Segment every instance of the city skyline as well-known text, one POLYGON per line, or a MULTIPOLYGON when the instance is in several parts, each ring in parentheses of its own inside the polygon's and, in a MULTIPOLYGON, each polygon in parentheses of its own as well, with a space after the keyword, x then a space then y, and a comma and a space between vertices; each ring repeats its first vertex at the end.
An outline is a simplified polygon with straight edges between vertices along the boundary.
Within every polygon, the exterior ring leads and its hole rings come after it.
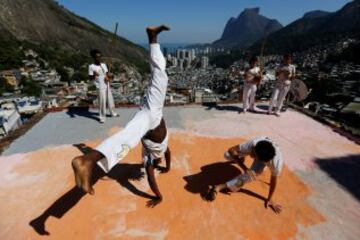
POLYGON ((220 38, 227 21, 231 17, 236 17, 246 8, 260 7, 260 14, 272 19, 276 19, 285 26, 299 18, 305 13, 313 10, 336 11, 350 1, 348 0, 328 0, 325 5, 324 0, 306 1, 290 1, 276 0, 272 1, 258 0, 253 1, 247 0, 231 0, 224 2, 212 0, 208 1, 203 0, 199 0, 194 3, 188 0, 182 1, 181 5, 174 1, 166 1, 160 0, 155 2, 145 1, 141 1, 141 8, 139 8, 139 1, 134 2, 126 1, 119 2, 114 0, 107 0, 99 4, 92 0, 86 2, 82 0, 77 1, 63 0, 58 0, 59 3, 71 11, 94 22, 107 30, 112 31, 116 22, 119 22, 119 35, 139 44, 146 42, 146 37, 143 30, 148 24, 158 24, 165 23, 170 25, 174 29, 160 39, 166 43, 210 43, 220 38))

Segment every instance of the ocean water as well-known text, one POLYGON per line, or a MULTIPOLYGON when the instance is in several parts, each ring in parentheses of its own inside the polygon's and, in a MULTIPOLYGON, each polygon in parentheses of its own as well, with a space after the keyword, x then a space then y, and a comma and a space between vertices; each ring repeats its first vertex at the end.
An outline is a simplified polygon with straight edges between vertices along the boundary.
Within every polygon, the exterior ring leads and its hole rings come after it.
MULTIPOLYGON (((160 43, 162 49, 167 48, 168 53, 175 53, 177 49, 186 47, 187 46, 191 45, 191 43, 160 43)), ((147 43, 140 43, 142 44, 138 44, 141 46, 145 48, 145 49, 149 49, 149 44, 147 43)))

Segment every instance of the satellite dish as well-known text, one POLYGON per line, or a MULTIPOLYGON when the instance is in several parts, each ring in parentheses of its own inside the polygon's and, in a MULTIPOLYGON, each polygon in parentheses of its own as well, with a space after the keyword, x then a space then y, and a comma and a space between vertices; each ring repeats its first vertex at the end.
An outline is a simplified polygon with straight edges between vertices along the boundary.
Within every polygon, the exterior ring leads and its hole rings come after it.
POLYGON ((296 79, 292 81, 290 91, 294 101, 296 102, 305 100, 309 94, 309 91, 307 87, 304 82, 298 79, 296 79))

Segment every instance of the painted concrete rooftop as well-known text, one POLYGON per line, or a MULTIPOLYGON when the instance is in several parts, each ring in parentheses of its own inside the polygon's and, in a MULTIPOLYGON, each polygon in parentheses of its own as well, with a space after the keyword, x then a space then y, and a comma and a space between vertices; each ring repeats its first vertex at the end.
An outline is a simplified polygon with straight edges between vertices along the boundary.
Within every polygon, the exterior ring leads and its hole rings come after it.
MULTIPOLYGON (((195 106, 181 107, 166 107, 164 113, 170 134, 169 146, 172 150, 172 170, 166 174, 157 174, 157 181, 164 198, 162 203, 153 208, 145 207, 151 193, 142 166, 140 145, 114 168, 110 176, 98 180, 95 184, 95 196, 86 195, 76 188, 70 163, 73 157, 80 155, 99 144, 102 140, 118 131, 130 120, 136 109, 117 109, 121 118, 109 118, 103 126, 96 121, 96 111, 66 111, 48 114, 25 134, 11 143, 0 157, 0 239, 144 239, 328 239, 360 239, 360 146, 326 126, 294 110, 289 110, 280 117, 257 114, 239 114, 240 105, 222 105, 214 107, 195 106), (236 144, 264 135, 277 142, 282 152, 285 164, 273 199, 284 207, 280 216, 263 206, 268 193, 269 170, 265 171, 260 180, 247 185, 239 192, 228 195, 219 193, 216 200, 212 202, 204 201, 202 197, 209 185, 225 182, 241 172, 240 168, 227 162, 223 157, 224 151, 236 144)), ((251 165, 251 159, 247 158, 246 165, 251 165)))

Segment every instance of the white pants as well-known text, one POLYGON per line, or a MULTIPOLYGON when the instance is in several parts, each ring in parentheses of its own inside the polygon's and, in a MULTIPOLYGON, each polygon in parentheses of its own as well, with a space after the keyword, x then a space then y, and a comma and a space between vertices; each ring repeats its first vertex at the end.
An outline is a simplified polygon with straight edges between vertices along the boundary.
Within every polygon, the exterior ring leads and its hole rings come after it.
POLYGON ((280 85, 276 85, 273 91, 270 102, 269 108, 269 112, 273 111, 273 107, 276 107, 276 111, 279 112, 281 111, 284 101, 290 89, 290 85, 288 86, 280 85))
POLYGON ((254 110, 255 104, 255 98, 257 89, 257 85, 255 84, 253 84, 245 83, 243 89, 243 105, 244 111, 248 110, 249 108, 253 110, 254 110))
POLYGON ((106 157, 97 162, 100 167, 107 173, 121 160, 123 159, 132 148, 136 147, 146 133, 159 125, 163 115, 162 114, 168 80, 165 69, 166 67, 166 62, 161 51, 159 44, 150 44, 150 60, 152 76, 149 87, 146 94, 146 98, 144 103, 140 109, 129 123, 120 131, 104 141, 95 149, 106 157))
POLYGON ((103 89, 99 89, 98 103, 99 105, 99 119, 101 120, 105 120, 106 116, 106 108, 108 104, 109 111, 111 115, 113 115, 115 114, 114 110, 115 106, 113 96, 109 85, 107 85, 107 87, 103 89))

